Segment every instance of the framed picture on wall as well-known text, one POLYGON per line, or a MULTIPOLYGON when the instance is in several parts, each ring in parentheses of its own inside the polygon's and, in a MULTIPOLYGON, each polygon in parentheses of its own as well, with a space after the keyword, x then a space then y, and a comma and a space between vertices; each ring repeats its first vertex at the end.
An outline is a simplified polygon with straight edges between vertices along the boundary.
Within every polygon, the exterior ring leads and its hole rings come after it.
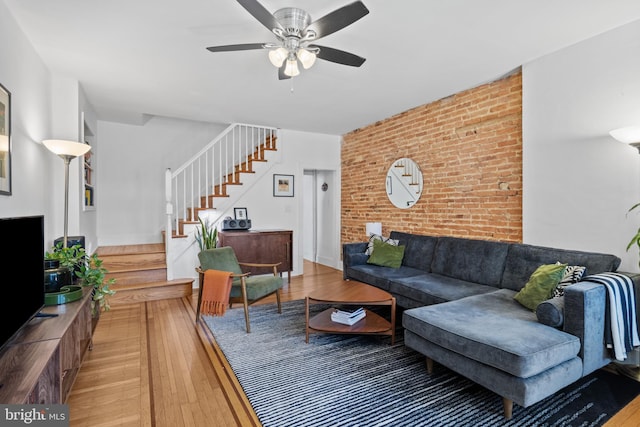
POLYGON ((248 217, 247 208, 234 208, 234 216, 236 220, 244 220, 248 219, 248 217))
POLYGON ((294 197, 294 175, 289 175, 273 174, 273 197, 294 197))
POLYGON ((0 83, 0 194, 5 195, 11 195, 11 109, 11 93, 0 83))

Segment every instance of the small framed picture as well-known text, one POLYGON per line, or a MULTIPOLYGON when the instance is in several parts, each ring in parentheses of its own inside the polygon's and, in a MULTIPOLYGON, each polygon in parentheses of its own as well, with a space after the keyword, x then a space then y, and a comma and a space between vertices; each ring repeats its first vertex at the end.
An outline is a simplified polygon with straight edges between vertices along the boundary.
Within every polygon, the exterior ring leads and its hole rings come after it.
POLYGON ((294 175, 287 175, 273 174, 273 197, 294 197, 294 175))
POLYGON ((11 153, 11 93, 0 83, 0 194, 5 195, 12 195, 12 182, 11 178, 12 174, 11 153))
POLYGON ((234 216, 236 220, 244 220, 248 219, 247 208, 234 208, 234 216))

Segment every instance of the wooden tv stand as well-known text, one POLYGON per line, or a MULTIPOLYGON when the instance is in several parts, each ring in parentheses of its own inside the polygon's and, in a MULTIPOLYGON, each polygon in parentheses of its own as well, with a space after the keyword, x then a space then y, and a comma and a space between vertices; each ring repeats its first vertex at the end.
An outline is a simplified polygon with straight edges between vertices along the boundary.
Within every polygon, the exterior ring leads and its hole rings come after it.
POLYGON ((47 404, 62 403, 66 401, 87 349, 90 348, 92 335, 91 318, 91 289, 85 287, 82 299, 62 305, 44 307, 41 313, 58 314, 58 317, 40 317, 32 319, 25 327, 18 332, 0 354, 0 404, 47 404))

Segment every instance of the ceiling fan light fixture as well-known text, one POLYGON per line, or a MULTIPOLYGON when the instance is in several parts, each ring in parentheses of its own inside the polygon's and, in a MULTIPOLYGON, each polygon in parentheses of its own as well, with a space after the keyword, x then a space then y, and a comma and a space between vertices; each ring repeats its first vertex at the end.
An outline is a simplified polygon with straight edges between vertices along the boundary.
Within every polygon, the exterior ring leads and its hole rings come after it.
POLYGON ((284 47, 280 47, 274 50, 270 50, 268 55, 270 61, 275 67, 280 68, 288 56, 288 52, 284 47))
POLYGON ((300 48, 297 52, 297 58, 301 63, 304 69, 308 69, 312 67, 314 64, 316 60, 316 54, 307 50, 303 48, 300 48))
POLYGON ((294 59, 288 59, 286 62, 285 71, 284 69, 284 74, 290 77, 294 77, 299 75, 300 73, 297 63, 297 61, 294 57, 294 59))

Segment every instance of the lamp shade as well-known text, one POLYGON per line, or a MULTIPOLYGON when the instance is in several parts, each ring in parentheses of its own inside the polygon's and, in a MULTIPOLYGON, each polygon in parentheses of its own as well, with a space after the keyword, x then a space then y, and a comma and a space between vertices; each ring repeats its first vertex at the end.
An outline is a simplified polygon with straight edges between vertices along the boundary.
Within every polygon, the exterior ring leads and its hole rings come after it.
POLYGON ((0 152, 8 152, 9 150, 9 140, 7 135, 0 135, 0 152))
POLYGON ((610 135, 615 139, 621 142, 629 144, 633 144, 640 143, 640 126, 629 126, 610 131, 610 135))
POLYGON ((297 63, 297 61, 294 56, 294 58, 292 59, 288 59, 286 62, 286 66, 284 72, 285 75, 292 77, 298 76, 300 73, 297 63))
POLYGON ((303 48, 300 48, 297 52, 297 57, 300 61, 304 69, 309 69, 315 63, 316 59, 316 54, 307 50, 303 48))
POLYGON ((91 146, 83 143, 65 140, 56 140, 52 139, 50 140, 44 140, 43 143, 48 150, 59 156, 64 156, 77 157, 86 154, 91 148, 91 146))
POLYGON ((280 68, 288 56, 288 51, 282 47, 269 51, 268 55, 271 63, 276 67, 280 68))

